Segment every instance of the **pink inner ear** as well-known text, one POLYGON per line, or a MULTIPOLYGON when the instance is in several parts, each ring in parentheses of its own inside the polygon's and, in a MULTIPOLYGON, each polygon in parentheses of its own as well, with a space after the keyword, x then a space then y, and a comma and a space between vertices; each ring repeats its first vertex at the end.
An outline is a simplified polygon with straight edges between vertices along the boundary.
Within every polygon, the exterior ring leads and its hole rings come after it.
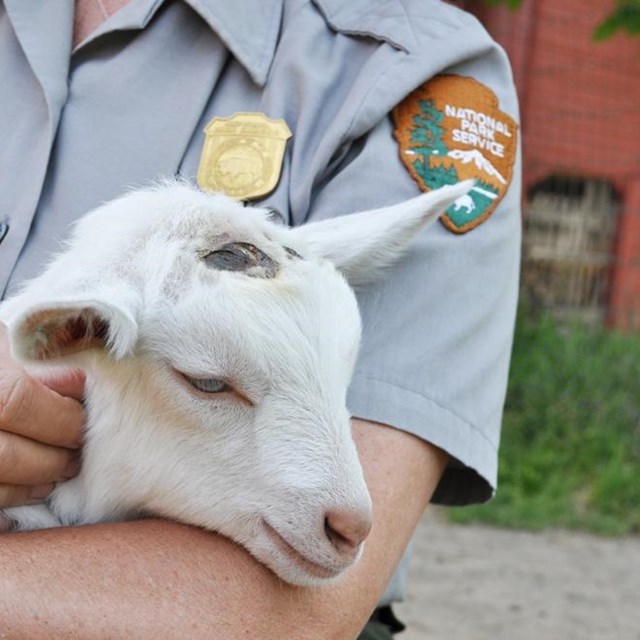
POLYGON ((32 349, 30 356, 37 360, 47 360, 94 347, 103 347, 106 343, 109 327, 108 323, 91 309, 73 310, 73 315, 69 315, 69 310, 52 311, 46 310, 34 314, 28 318, 21 331, 25 337, 31 337, 32 349))

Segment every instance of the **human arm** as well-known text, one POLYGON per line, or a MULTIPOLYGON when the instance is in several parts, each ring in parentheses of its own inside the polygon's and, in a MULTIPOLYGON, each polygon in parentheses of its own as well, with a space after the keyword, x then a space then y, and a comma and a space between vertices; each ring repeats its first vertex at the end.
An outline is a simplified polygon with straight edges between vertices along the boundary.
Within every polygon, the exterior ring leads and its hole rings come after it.
POLYGON ((13 638, 54 637, 97 639, 114 637, 159 638, 248 638, 345 639, 355 637, 373 610, 414 529, 444 468, 446 455, 434 447, 396 429, 355 420, 353 431, 373 501, 374 523, 362 560, 336 585, 319 588, 302 588, 284 584, 241 548, 223 537, 171 522, 151 520, 5 535, 0 542, 0 627, 13 638))

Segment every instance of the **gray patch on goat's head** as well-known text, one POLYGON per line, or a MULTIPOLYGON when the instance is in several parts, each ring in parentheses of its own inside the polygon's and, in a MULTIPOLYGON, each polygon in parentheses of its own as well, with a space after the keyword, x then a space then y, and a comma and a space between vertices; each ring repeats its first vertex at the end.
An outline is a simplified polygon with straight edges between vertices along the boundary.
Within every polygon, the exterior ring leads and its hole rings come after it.
POLYGON ((283 225, 285 224, 284 217, 282 213, 278 209, 272 208, 267 208, 267 220, 276 224, 283 225))
POLYGON ((284 250, 289 258, 292 259, 303 259, 301 255, 297 252, 289 247, 285 246, 283 246, 284 250))
POLYGON ((193 282, 193 273, 196 267, 196 263, 190 255, 184 252, 180 252, 175 257, 171 266, 166 275, 162 284, 162 293, 170 302, 177 302, 185 291, 189 288, 189 283, 193 282))
POLYGON ((239 242, 233 242, 225 245, 219 249, 209 253, 202 258, 207 266, 217 270, 240 272, 251 277, 268 278, 274 278, 277 274, 281 265, 251 243, 239 242))

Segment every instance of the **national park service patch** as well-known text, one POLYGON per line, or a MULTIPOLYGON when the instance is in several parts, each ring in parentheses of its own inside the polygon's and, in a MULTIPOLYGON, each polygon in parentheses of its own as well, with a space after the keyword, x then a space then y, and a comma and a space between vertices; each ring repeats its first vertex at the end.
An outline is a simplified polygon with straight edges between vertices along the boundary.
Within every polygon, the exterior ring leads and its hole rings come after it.
POLYGON ((476 179, 476 186, 447 209, 441 220, 447 228, 456 233, 464 233, 478 226, 490 216, 504 196, 511 181, 517 146, 517 124, 510 116, 500 110, 497 97, 490 89, 472 78, 454 75, 440 75, 429 81, 411 94, 393 110, 394 135, 399 144, 401 160, 424 192, 471 178, 476 179))

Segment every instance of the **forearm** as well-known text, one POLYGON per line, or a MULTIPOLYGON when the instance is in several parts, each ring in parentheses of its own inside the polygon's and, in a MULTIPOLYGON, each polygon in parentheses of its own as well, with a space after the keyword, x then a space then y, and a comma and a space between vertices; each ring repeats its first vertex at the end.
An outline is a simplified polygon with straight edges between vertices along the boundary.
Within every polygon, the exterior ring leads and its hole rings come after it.
POLYGON ((443 469, 445 457, 440 451, 394 429, 356 423, 354 431, 374 505, 374 525, 361 562, 334 586, 311 589, 284 584, 232 542, 216 535, 174 523, 154 520, 7 535, 1 539, 0 627, 12 638, 54 637, 77 638, 173 638, 177 637, 234 639, 333 638, 342 640, 355 637, 378 600, 443 469))

